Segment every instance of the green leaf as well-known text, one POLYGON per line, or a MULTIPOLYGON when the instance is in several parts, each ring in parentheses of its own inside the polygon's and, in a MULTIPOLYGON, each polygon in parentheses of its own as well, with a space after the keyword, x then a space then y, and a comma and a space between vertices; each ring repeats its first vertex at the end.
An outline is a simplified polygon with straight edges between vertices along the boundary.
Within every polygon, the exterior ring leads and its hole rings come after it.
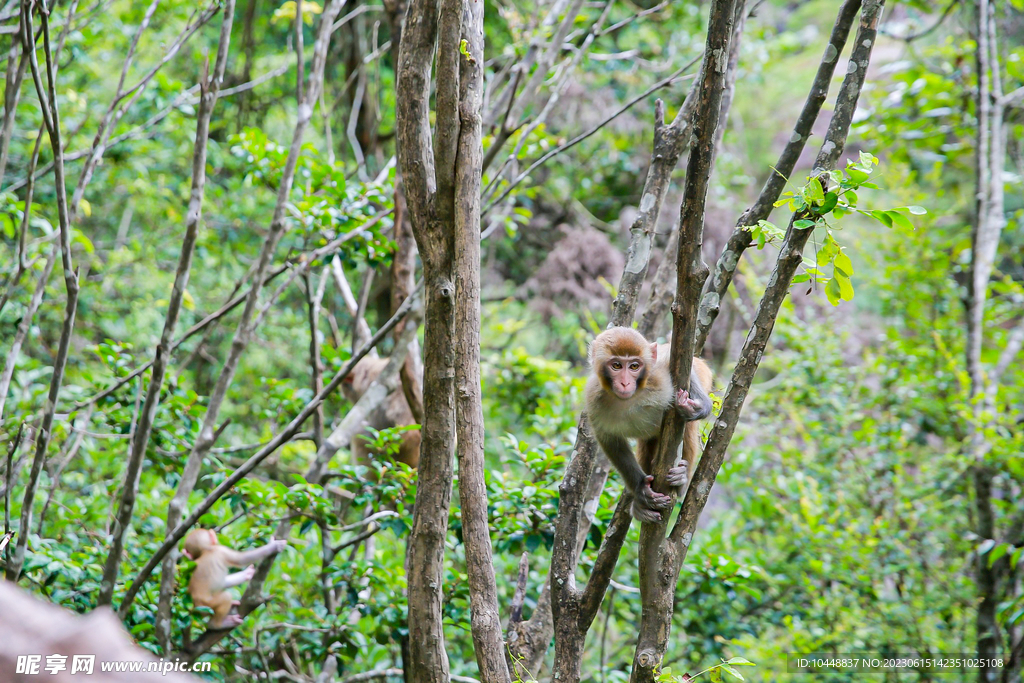
POLYGON ((826 237, 819 250, 817 256, 817 262, 819 266, 829 263, 833 258, 840 251, 840 247, 831 234, 830 232, 826 237))
POLYGON ((850 178, 856 185, 860 185, 869 178, 870 174, 864 171, 852 167, 847 169, 847 172, 850 178))
POLYGON ((732 657, 725 661, 726 663, 731 665, 750 666, 755 666, 755 664, 746 659, 742 657, 732 657))
POLYGON ((805 229, 814 227, 815 221, 808 219, 799 219, 794 222, 794 227, 797 229, 805 229))
POLYGON ((823 205, 820 212, 822 213, 826 213, 834 209, 838 202, 838 194, 835 192, 828 192, 825 196, 823 205))
POLYGON ((992 566, 1010 550, 1014 547, 1008 543, 1000 543, 989 553, 988 564, 990 568, 992 566))
POLYGON ((825 288, 825 293, 830 303, 834 306, 838 306, 841 299, 841 294, 840 287, 836 279, 837 278, 831 278, 825 288))
POLYGON ((914 215, 923 215, 927 214, 927 210, 923 207, 916 205, 912 205, 905 207, 898 207, 898 208, 905 209, 910 213, 914 215))
POLYGON ((854 290, 851 282, 848 277, 844 275, 841 271, 837 271, 834 275, 833 281, 838 282, 840 296, 843 301, 849 301, 853 299, 854 295, 854 290))
POLYGON ((886 211, 878 210, 873 210, 869 212, 869 214, 888 228, 892 228, 892 219, 886 211))
POLYGON ((795 275, 791 281, 791 284, 799 284, 810 280, 810 274, 805 272, 795 275))
POLYGON ((816 204, 821 205, 824 201, 824 191, 818 178, 812 178, 806 186, 804 196, 808 204, 816 204))
POLYGON ((914 224, 904 215, 896 211, 891 210, 885 212, 887 216, 889 216, 892 222, 893 226, 908 231, 914 231, 914 224))
POLYGON ((852 275, 854 271, 851 258, 844 252, 840 251, 841 252, 835 256, 834 267, 848 276, 852 275))
POLYGON ((996 543, 994 539, 987 539, 978 546, 976 550, 979 555, 983 555, 985 554, 994 547, 996 543))
POLYGON ((722 664, 721 667, 726 672, 740 680, 745 680, 743 676, 738 672, 734 669, 726 664, 722 664))

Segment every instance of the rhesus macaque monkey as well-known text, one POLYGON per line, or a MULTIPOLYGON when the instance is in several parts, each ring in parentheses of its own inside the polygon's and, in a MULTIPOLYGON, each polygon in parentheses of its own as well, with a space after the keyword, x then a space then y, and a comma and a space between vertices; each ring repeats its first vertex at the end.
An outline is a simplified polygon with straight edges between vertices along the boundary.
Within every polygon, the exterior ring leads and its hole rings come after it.
MULTIPOLYGON (((382 405, 369 414, 366 421, 367 426, 377 430, 417 424, 401 387, 389 394, 382 405)), ((388 358, 364 356, 356 365, 342 384, 343 390, 347 397, 354 402, 360 398, 381 373, 388 362, 388 358)), ((418 466, 421 437, 419 429, 402 433, 400 448, 395 459, 413 468, 418 466)), ((367 446, 371 439, 366 435, 353 438, 352 449, 356 463, 365 464, 370 462, 371 449, 367 446)))
POLYGON ((648 342, 638 331, 625 327, 614 327, 599 334, 590 345, 590 359, 592 370, 585 389, 587 411, 594 434, 602 449, 622 475, 628 488, 633 491, 632 515, 641 521, 658 522, 662 520, 661 511, 671 508, 673 499, 652 489, 651 465, 658 446, 658 439, 664 413, 674 406, 687 422, 681 447, 682 461, 668 471, 668 483, 682 494, 701 448, 700 428, 695 421, 707 418, 713 409, 708 393, 712 386, 712 374, 706 363, 697 357, 693 359, 689 389, 675 389, 669 370, 670 346, 648 342), (638 440, 638 456, 634 456, 628 439, 638 440))
POLYGON ((210 529, 195 529, 186 537, 183 553, 197 564, 189 584, 188 590, 195 604, 212 608, 214 613, 207 625, 212 629, 226 629, 241 624, 242 616, 230 614, 232 607, 238 603, 226 589, 240 585, 251 579, 256 571, 252 563, 278 552, 288 545, 285 540, 274 539, 260 548, 240 552, 218 543, 216 533, 210 529), (241 572, 228 574, 228 567, 243 567, 247 567, 241 572))

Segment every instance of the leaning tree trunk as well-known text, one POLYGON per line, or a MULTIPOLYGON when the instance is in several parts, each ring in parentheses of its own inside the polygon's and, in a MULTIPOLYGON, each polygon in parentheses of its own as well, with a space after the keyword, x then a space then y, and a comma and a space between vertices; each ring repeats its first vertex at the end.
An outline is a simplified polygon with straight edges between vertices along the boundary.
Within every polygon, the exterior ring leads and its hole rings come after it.
MULTIPOLYGON (((648 570, 656 573, 659 581, 654 585, 665 590, 669 597, 643 615, 659 627, 646 630, 643 622, 634 665, 634 680, 653 680, 653 673, 663 660, 671 625, 671 601, 681 568, 691 544, 699 517, 705 505, 731 439, 743 404, 793 277, 803 258, 803 250, 814 228, 795 228, 795 221, 809 216, 798 213, 793 215, 768 286, 760 303, 724 397, 720 414, 716 418, 702 456, 693 474, 678 517, 664 544, 664 550, 648 570)), ((813 173, 827 189, 830 172, 836 165, 843 151, 858 99, 864 84, 884 0, 866 0, 863 4, 860 23, 846 75, 837 97, 835 109, 823 143, 815 162, 813 173)), ((700 289, 684 288, 681 274, 677 295, 690 294, 694 305, 700 289)), ((674 345, 694 341, 692 336, 682 340, 676 336, 674 345)), ((653 582, 641 575, 642 588, 653 582)))
MULTIPOLYGON (((676 387, 688 386, 692 362, 698 300, 708 272, 701 255, 706 197, 713 165, 722 100, 727 84, 727 69, 737 0, 716 0, 711 7, 705 50, 692 126, 693 130, 678 231, 679 236, 676 259, 677 286, 673 312, 673 341, 670 359, 670 370, 676 387)), ((631 680, 635 683, 652 683, 665 652, 673 613, 676 575, 665 572, 662 566, 663 556, 673 549, 665 547, 666 524, 643 523, 640 534, 639 561, 642 612, 631 680)), ((676 457, 686 424, 675 410, 669 410, 664 418, 658 448, 652 464, 655 489, 667 490, 666 475, 676 457)))

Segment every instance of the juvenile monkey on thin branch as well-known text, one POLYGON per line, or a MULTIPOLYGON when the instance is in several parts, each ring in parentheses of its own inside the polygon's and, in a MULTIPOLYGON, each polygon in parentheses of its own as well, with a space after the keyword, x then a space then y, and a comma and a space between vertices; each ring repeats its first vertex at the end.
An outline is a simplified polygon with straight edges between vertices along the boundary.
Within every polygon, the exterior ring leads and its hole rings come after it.
POLYGON ((701 448, 700 430, 695 421, 707 418, 711 414, 712 404, 708 394, 712 383, 711 370, 703 360, 694 357, 690 375, 689 389, 675 389, 668 365, 670 348, 668 344, 649 343, 639 332, 627 327, 615 327, 601 333, 591 344, 590 355, 592 370, 586 386, 587 410, 595 436, 602 449, 623 476, 627 490, 633 494, 631 514, 644 522, 662 522, 662 512, 672 508, 673 497, 652 490, 652 457, 657 450, 663 417, 673 406, 687 423, 681 448, 682 460, 668 470, 668 484, 682 494, 701 448), (628 439, 638 439, 638 451, 635 458, 628 439))
POLYGON ((241 623, 243 617, 237 614, 230 614, 232 607, 239 604, 226 589, 246 582, 254 576, 255 568, 252 563, 278 552, 287 546, 287 540, 274 539, 259 548, 241 552, 220 544, 213 529, 195 529, 189 535, 184 544, 183 554, 197 564, 190 581, 188 589, 194 604, 211 608, 215 611, 208 623, 210 629, 229 629, 241 623), (243 571, 228 575, 228 567, 247 567, 243 571))

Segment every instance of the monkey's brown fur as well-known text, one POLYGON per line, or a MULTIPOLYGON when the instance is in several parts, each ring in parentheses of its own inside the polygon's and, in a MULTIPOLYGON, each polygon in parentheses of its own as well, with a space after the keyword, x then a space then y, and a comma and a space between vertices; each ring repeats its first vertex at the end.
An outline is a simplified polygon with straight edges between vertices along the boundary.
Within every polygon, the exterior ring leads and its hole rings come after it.
MULTIPOLYGON (((401 389, 397 389, 388 395, 383 405, 371 412, 367 417, 366 426, 378 430, 415 424, 416 421, 401 389)), ((387 358, 366 356, 357 363, 349 377, 343 384, 344 391, 353 402, 363 395, 370 385, 380 374, 388 362, 387 358)), ((421 437, 419 429, 403 432, 399 451, 395 459, 413 468, 418 466, 421 437)), ((367 446, 370 440, 365 434, 354 438, 352 448, 355 462, 363 464, 370 462, 370 454, 374 451, 367 446)))
POLYGON ((595 436, 606 454, 623 476, 634 495, 632 514, 643 521, 662 521, 660 510, 671 508, 671 498, 651 489, 651 461, 657 448, 662 419, 666 410, 674 405, 687 421, 681 446, 682 458, 679 464, 670 469, 668 479, 679 495, 683 493, 701 448, 700 430, 697 420, 706 418, 711 413, 711 402, 708 393, 712 387, 712 372, 700 358, 693 358, 689 389, 674 389, 669 370, 670 346, 648 342, 638 331, 624 327, 615 327, 601 333, 590 345, 591 372, 585 391, 587 410, 595 436), (638 456, 634 458, 628 439, 638 440, 638 456))

